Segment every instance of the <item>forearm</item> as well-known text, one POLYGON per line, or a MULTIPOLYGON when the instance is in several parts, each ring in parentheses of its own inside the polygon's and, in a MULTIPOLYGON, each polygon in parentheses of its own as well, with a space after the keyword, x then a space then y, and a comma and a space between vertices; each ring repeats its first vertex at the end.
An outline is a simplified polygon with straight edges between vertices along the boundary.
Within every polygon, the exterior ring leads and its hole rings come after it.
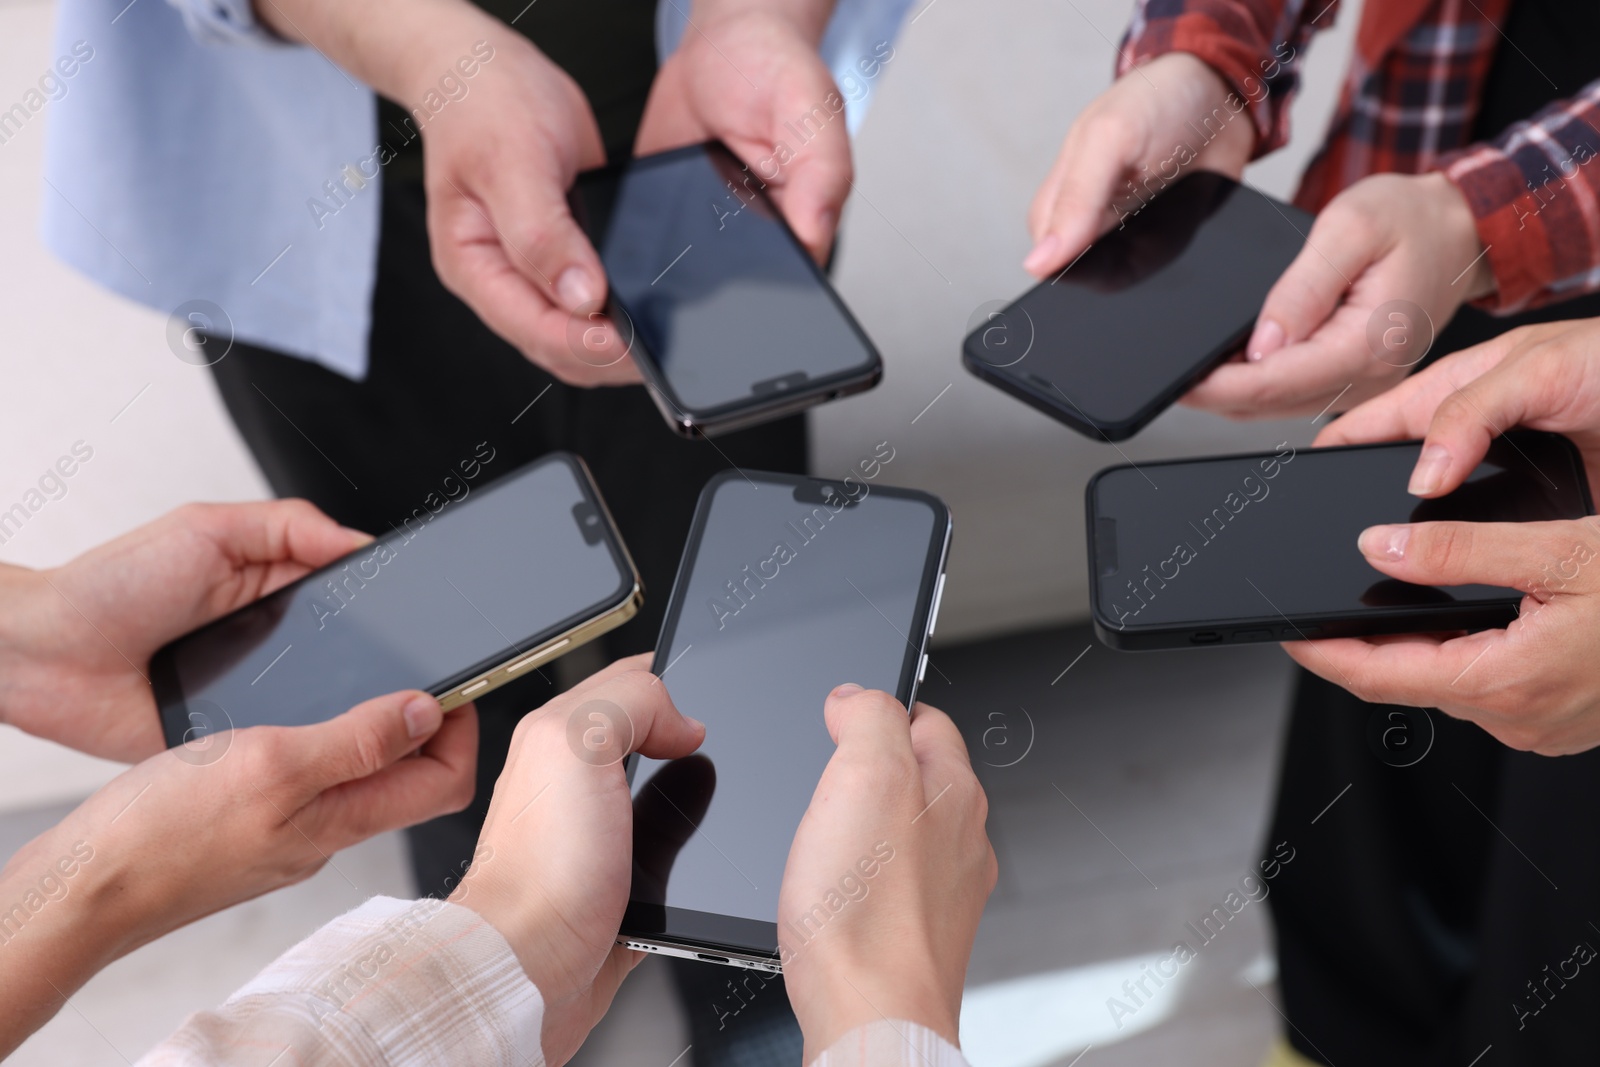
POLYGON ((58 631, 52 609, 59 598, 54 596, 41 572, 20 566, 0 565, 0 603, 5 607, 0 613, 0 723, 13 722, 8 711, 14 704, 31 673, 23 669, 29 662, 38 658, 36 652, 40 638, 58 631))
POLYGON ((311 45, 343 69, 384 96, 408 106, 417 103, 473 44, 484 39, 498 47, 508 44, 532 48, 519 34, 466 0, 255 0, 255 12, 259 20, 285 39, 311 45))
POLYGON ((86 837, 76 837, 66 823, 27 843, 0 871, 0 1001, 8 1006, 0 1016, 0 1060, 6 1057, 59 1010, 63 1003, 97 972, 123 952, 126 941, 96 888, 95 847, 86 837))

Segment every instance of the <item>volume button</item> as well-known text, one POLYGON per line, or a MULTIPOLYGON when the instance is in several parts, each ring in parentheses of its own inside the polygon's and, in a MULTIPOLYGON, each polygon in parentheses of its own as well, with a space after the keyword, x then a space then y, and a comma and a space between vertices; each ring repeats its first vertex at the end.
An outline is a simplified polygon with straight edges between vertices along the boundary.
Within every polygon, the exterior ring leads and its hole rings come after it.
POLYGON ((930 613, 927 631, 928 635, 932 635, 936 625, 942 601, 942 596, 945 584, 946 572, 941 572, 938 579, 930 613))
POLYGON ((926 672, 929 662, 929 653, 923 652, 920 662, 917 679, 919 685, 924 681, 926 672))

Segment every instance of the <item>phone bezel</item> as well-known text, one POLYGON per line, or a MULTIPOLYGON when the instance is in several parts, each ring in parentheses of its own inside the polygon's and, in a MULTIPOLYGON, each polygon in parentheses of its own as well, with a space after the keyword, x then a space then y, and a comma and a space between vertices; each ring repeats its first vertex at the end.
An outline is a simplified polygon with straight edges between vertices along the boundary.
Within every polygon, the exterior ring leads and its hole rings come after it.
MULTIPOLYGON (((644 598, 639 573, 585 462, 572 452, 558 451, 542 456, 477 489, 478 496, 513 488, 518 480, 551 463, 562 463, 571 470, 583 496, 601 518, 601 535, 617 568, 619 579, 616 589, 592 607, 569 616, 425 688, 448 711, 481 696, 625 622, 636 614, 644 598)), ((179 681, 174 660, 178 647, 186 640, 217 627, 236 616, 255 610, 270 597, 292 597, 296 589, 344 566, 352 558, 373 551, 368 544, 243 607, 164 645, 150 660, 150 679, 165 741, 170 749, 186 742, 190 721, 188 700, 179 681)), ((399 529, 376 539, 379 544, 404 535, 399 529)), ((459 506, 470 506, 470 498, 459 506)))
MULTIPOLYGON (((650 950, 703 959, 707 955, 723 958, 707 961, 781 972, 776 923, 634 901, 630 898, 617 941, 650 950)), ((931 507, 935 519, 925 556, 911 632, 922 634, 916 648, 908 647, 896 687, 895 697, 908 708, 913 706, 927 661, 929 640, 936 622, 941 577, 945 572, 953 528, 949 506, 932 494, 914 489, 872 485, 862 503, 878 495, 921 502, 931 507)), ((667 604, 651 670, 659 676, 670 662, 668 654, 717 489, 729 480, 744 479, 786 488, 785 500, 798 486, 835 487, 843 493, 843 480, 755 471, 726 470, 712 476, 699 497, 677 576, 667 604)), ((630 787, 637 765, 637 756, 629 756, 626 769, 630 787)))
MULTIPOLYGON (((881 354, 790 227, 763 184, 752 192, 766 207, 798 257, 863 348, 867 357, 862 364, 824 377, 807 380, 800 388, 771 396, 741 398, 718 405, 696 408, 682 402, 653 354, 634 329, 629 348, 652 399, 665 421, 679 435, 692 438, 712 437, 772 421, 822 403, 868 390, 882 381, 883 367, 881 354)), ((596 238, 587 220, 579 186, 615 179, 625 171, 659 166, 686 155, 722 155, 726 164, 749 170, 721 141, 710 141, 644 156, 580 173, 568 198, 575 218, 593 243, 596 238)), ((608 280, 606 313, 615 323, 619 309, 630 324, 635 319, 625 303, 618 299, 608 280)))
MULTIPOLYGON (((1402 633, 1469 631, 1502 627, 1516 618, 1522 598, 1521 593, 1491 600, 1343 611, 1208 619, 1186 622, 1120 626, 1106 613, 1101 596, 1097 536, 1097 488, 1103 478, 1117 471, 1142 469, 1130 463, 1113 465, 1094 474, 1084 490, 1091 620, 1097 639, 1110 648, 1125 651, 1169 650, 1224 645, 1402 633)), ((1566 436, 1539 431, 1514 430, 1502 435, 1513 442, 1530 437, 1553 439, 1566 460, 1587 514, 1594 515, 1594 506, 1581 453, 1566 436)), ((1256 452, 1181 458, 1143 465, 1143 470, 1220 462, 1257 461, 1277 456, 1274 452, 1256 452)), ((1306 449, 1308 455, 1420 446, 1419 440, 1402 440, 1306 449)))
MULTIPOLYGON (((1223 341, 1205 352, 1188 370, 1156 391, 1150 399, 1125 418, 1101 418, 1084 411, 1054 382, 1048 389, 1019 369, 1023 363, 999 367, 982 358, 982 324, 968 333, 962 343, 962 365, 973 375, 1091 439, 1120 443, 1139 432, 1218 366, 1230 358, 1248 339, 1256 318, 1253 311, 1242 316, 1240 326, 1223 341)), ((1272 205, 1303 234, 1308 233, 1314 217, 1296 207, 1213 171, 1200 171, 1181 178, 1179 184, 1202 177, 1231 185, 1235 196, 1242 192, 1259 197, 1272 205)), ((1005 307, 1001 314, 1008 314, 1020 308, 1038 292, 1047 289, 1062 277, 1059 272, 1053 279, 1039 282, 1005 307)), ((1133 216, 1123 234, 1142 226, 1139 215, 1133 216)), ((1099 242, 1118 241, 1120 234, 1115 231, 1100 238, 1099 242)))

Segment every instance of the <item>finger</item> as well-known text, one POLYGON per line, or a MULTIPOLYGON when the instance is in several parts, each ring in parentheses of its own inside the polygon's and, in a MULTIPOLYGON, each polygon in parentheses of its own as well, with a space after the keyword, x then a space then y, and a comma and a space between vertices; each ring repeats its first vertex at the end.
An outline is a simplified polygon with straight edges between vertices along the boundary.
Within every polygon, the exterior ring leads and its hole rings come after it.
POLYGON ((640 653, 614 661, 581 681, 570 689, 569 693, 581 693, 605 683, 618 675, 633 671, 648 671, 653 659, 653 653, 640 653))
POLYGON ((343 527, 304 499, 288 499, 263 502, 221 505, 191 505, 192 512, 201 516, 203 530, 234 567, 241 569, 262 564, 270 564, 257 595, 264 595, 317 567, 323 566, 373 541, 371 535, 343 527))
POLYGON ((824 709, 825 722, 830 735, 838 747, 838 754, 852 754, 867 760, 901 760, 914 757, 911 746, 910 719, 902 705, 887 693, 876 690, 865 690, 851 682, 836 688, 827 696, 824 709))
MULTIPOLYGON (((816 135, 774 179, 773 197, 793 231, 819 264, 825 262, 833 242, 843 205, 850 191, 853 174, 850 144, 846 126, 842 119, 825 124, 816 135)), ((739 153, 747 165, 756 167, 758 156, 739 153)))
POLYGON ((412 758, 401 758, 374 775, 345 782, 322 793, 303 809, 308 832, 315 828, 316 839, 326 847, 343 848, 383 832, 403 828, 466 808, 475 793, 478 740, 478 723, 475 705, 469 704, 449 712, 438 729, 412 758))
POLYGON ((1546 597, 1559 581, 1561 590, 1586 593, 1600 587, 1590 566, 1600 545, 1600 531, 1592 520, 1510 523, 1433 522, 1376 526, 1363 531, 1357 543, 1371 566, 1392 577, 1417 584, 1445 586, 1475 584, 1505 587, 1546 597))
POLYGON ((274 731, 268 759, 282 762, 272 768, 297 787, 307 799, 339 784, 374 776, 420 746, 439 730, 445 718, 437 700, 427 693, 411 689, 371 699, 328 721, 304 726, 263 728, 274 731))
POLYGON ((620 669, 584 694, 585 701, 604 701, 619 707, 628 718, 632 734, 629 752, 637 752, 652 759, 669 760, 686 756, 695 751, 705 739, 705 727, 700 722, 681 713, 670 698, 666 688, 656 676, 643 669, 620 669))
POLYGON ((1509 654, 1503 647, 1508 634, 1503 630, 1491 630, 1449 640, 1376 643, 1357 638, 1332 639, 1285 644, 1285 649, 1301 666, 1369 703, 1386 703, 1417 707, 1459 706, 1474 699, 1479 690, 1471 672, 1492 656, 1509 654))
POLYGON ((1135 146, 1127 133, 1116 124, 1088 117, 1082 130, 1073 129, 1051 174, 1036 196, 1030 216, 1038 221, 1032 226, 1035 245, 1023 262, 1024 270, 1041 279, 1061 269, 1084 251, 1115 219, 1112 201, 1118 183, 1131 164, 1135 146))
POLYGON ((1381 248, 1371 226, 1352 224, 1352 213, 1332 206, 1319 216, 1299 253, 1269 291, 1246 349, 1247 361, 1261 360, 1285 347, 1311 338, 1333 313, 1354 281, 1377 259, 1381 248))
MULTIPOLYGON (((585 386, 635 383, 640 380, 632 360, 621 347, 614 326, 575 316, 556 304, 550 287, 535 276, 534 262, 492 222, 485 208, 449 184, 436 193, 430 193, 429 229, 436 269, 448 289, 470 305, 490 328, 518 348, 524 355, 568 384, 585 386)), ((603 275, 598 294, 584 311, 597 309, 604 294, 603 275)))
POLYGON ((1422 497, 1440 496, 1460 486, 1483 459, 1494 438, 1509 428, 1531 423, 1558 410, 1577 390, 1583 372, 1578 360, 1566 360, 1564 366, 1549 360, 1536 369, 1526 360, 1496 367, 1460 386, 1455 379, 1442 382, 1450 387, 1442 396, 1426 431, 1425 442, 1407 491, 1422 497))
POLYGON ((1337 336, 1319 337, 1280 350, 1270 360, 1222 363, 1183 397, 1185 405, 1234 416, 1261 417, 1316 413, 1328 406, 1352 381, 1352 368, 1340 356, 1346 349, 1337 336))

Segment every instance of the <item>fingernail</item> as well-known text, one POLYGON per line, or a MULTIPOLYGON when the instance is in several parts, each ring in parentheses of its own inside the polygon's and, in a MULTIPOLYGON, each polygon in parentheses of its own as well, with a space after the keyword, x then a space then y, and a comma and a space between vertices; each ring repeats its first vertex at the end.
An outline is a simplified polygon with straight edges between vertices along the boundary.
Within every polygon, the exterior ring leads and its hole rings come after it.
POLYGON ((1035 245, 1023 262, 1024 269, 1030 272, 1037 272, 1044 269, 1053 264, 1059 253, 1062 246, 1061 240, 1055 233, 1049 233, 1035 245))
POLYGON ((350 537, 356 544, 361 545, 372 542, 375 538, 367 532, 348 527, 341 527, 350 537))
POLYGON ((684 721, 693 729, 697 729, 703 733, 706 728, 702 722, 690 716, 683 716, 684 721))
POLYGON ((437 701, 427 694, 419 694, 409 700, 403 707, 403 714, 410 739, 417 739, 432 733, 438 728, 442 719, 442 711, 437 701))
POLYGON ((1411 532, 1411 527, 1406 525, 1384 525, 1371 527, 1363 531, 1358 540, 1358 544, 1362 553, 1369 558, 1397 562, 1404 559, 1405 548, 1411 532))
POLYGON ((579 267, 570 267, 559 276, 556 285, 556 294, 563 307, 570 312, 578 312, 595 300, 594 288, 587 272, 579 267))
POLYGON ((1447 449, 1439 445, 1431 444, 1425 446, 1422 450, 1408 486, 1408 492, 1413 495, 1424 496, 1432 492, 1438 487, 1449 464, 1450 455, 1447 449))
POLYGON ((1286 335, 1282 326, 1273 320, 1267 319, 1258 324, 1248 349, 1247 358, 1251 361, 1258 361, 1283 347, 1286 335))
POLYGON ((863 687, 854 683, 845 683, 835 688, 830 694, 830 697, 835 697, 840 698, 847 697, 859 692, 863 691, 863 687))

